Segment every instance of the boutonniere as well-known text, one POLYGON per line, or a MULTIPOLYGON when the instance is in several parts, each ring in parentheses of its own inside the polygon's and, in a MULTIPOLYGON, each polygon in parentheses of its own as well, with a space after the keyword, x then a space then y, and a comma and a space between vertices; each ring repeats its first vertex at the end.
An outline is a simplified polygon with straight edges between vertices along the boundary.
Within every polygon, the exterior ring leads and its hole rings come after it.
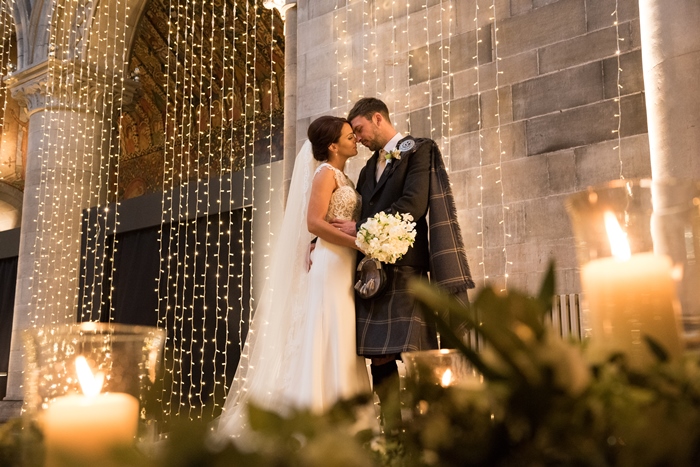
POLYGON ((384 157, 386 158, 387 163, 390 163, 393 159, 400 160, 401 158, 401 152, 399 149, 395 149, 391 151, 386 153, 385 153, 384 157))

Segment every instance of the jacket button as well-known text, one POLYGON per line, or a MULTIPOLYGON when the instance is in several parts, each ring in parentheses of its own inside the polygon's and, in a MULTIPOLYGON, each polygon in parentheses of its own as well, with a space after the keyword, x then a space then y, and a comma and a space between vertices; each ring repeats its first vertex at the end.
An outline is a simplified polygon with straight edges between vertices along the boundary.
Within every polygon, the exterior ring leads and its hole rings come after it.
POLYGON ((372 206, 374 205, 374 202, 370 202, 369 205, 372 206))

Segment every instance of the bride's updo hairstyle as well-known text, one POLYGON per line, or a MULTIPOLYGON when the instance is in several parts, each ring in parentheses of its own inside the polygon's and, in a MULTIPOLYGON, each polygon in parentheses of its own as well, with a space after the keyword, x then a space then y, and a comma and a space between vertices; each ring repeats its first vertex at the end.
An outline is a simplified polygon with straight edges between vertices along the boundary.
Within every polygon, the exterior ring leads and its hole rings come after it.
POLYGON ((307 136, 312 145, 312 152, 315 159, 322 162, 328 160, 329 156, 329 152, 328 147, 332 144, 338 142, 340 138, 343 126, 348 123, 346 119, 332 116, 322 116, 313 121, 310 125, 307 132, 307 136))

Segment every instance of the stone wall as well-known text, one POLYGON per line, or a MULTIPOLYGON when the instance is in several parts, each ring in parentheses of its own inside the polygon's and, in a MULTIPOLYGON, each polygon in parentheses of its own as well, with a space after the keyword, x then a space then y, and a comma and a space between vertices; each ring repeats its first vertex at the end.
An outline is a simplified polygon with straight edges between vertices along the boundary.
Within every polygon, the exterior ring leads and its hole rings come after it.
MULTIPOLYGON (((310 121, 323 114, 344 115, 356 98, 373 94, 387 102, 398 130, 418 136, 430 136, 440 143, 449 166, 468 255, 478 286, 485 280, 501 287, 536 290, 550 259, 557 259, 558 293, 580 292, 573 238, 563 202, 568 194, 612 179, 650 176, 650 168, 640 46, 638 7, 636 0, 479 0, 478 11, 474 0, 413 0, 408 7, 404 0, 304 0, 298 2, 297 148, 301 144, 310 121)), ((356 160, 347 169, 356 176, 364 161, 356 160)))

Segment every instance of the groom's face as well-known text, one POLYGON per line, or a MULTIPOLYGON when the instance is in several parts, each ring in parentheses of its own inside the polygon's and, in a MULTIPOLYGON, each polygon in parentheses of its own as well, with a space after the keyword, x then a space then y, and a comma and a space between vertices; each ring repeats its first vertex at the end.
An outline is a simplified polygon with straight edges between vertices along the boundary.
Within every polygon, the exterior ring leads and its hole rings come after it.
POLYGON ((379 140, 379 129, 378 125, 374 120, 374 118, 368 119, 363 116, 357 116, 350 122, 356 137, 357 142, 362 144, 373 152, 382 149, 384 145, 379 140))

